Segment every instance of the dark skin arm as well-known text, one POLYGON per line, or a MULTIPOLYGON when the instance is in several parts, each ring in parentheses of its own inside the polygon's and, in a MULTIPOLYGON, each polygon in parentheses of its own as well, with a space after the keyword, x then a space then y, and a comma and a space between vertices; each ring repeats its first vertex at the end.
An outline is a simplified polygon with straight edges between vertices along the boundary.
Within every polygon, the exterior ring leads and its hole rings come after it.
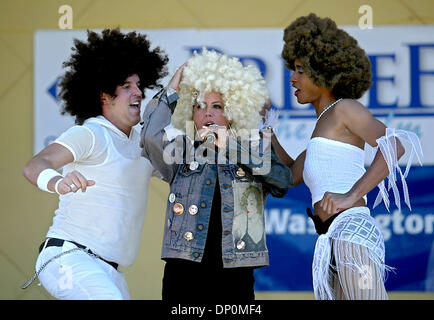
MULTIPOLYGON (((364 205, 363 197, 380 183, 389 174, 389 170, 380 150, 379 149, 372 163, 366 172, 354 185, 347 193, 343 194, 328 192, 325 193, 323 199, 315 204, 315 214, 319 216, 323 221, 332 215, 354 206, 364 205)), ((336 110, 339 115, 339 121, 334 122, 341 122, 347 131, 374 147, 378 146, 376 140, 385 135, 386 127, 382 122, 374 118, 370 112, 362 105, 357 101, 348 99, 341 102, 340 106, 336 110)), ((290 157, 282 147, 274 135, 272 142, 279 160, 291 169, 294 179, 294 185, 300 185, 303 181, 303 173, 306 151, 302 152, 295 161, 290 157)), ((405 149, 397 138, 397 154, 398 160, 405 153, 405 149)), ((338 136, 331 136, 330 139, 340 140, 338 136)))
MULTIPOLYGON (((273 134, 271 140, 275 153, 279 161, 290 169, 294 180, 294 186, 297 186, 303 183, 303 175, 304 163, 306 152, 306 150, 301 153, 295 160, 288 155, 288 154, 280 144, 275 134, 273 134)), ((263 118, 265 118, 266 111, 270 109, 271 105, 271 101, 268 101, 266 105, 265 105, 260 113, 263 118)))
MULTIPOLYGON (((347 193, 343 194, 328 192, 325 193, 323 199, 319 202, 319 206, 329 215, 331 215, 351 207, 360 199, 379 184, 389 173, 387 165, 380 150, 379 149, 371 165, 365 173, 354 185, 347 193)), ((344 124, 348 130, 365 141, 373 147, 377 146, 377 139, 385 135, 386 127, 383 123, 373 117, 371 113, 362 105, 358 102, 354 100, 344 100, 340 107, 340 113, 344 124)), ((406 152, 400 141, 396 138, 397 144, 397 154, 398 160, 406 152)))
POLYGON ((294 186, 297 186, 303 183, 303 174, 304 164, 306 153, 305 149, 295 160, 290 157, 280 144, 275 134, 272 137, 272 144, 275 150, 276 155, 281 163, 287 166, 291 171, 294 181, 294 186))

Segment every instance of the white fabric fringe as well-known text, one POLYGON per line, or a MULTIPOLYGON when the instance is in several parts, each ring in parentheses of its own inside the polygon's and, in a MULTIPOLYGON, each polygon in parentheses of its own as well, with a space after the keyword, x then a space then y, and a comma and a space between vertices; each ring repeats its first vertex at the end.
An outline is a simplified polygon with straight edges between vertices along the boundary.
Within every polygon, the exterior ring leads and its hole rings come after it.
POLYGON ((276 122, 277 122, 279 116, 279 112, 277 110, 273 109, 267 109, 265 113, 264 121, 259 123, 259 130, 261 133, 264 129, 265 128, 269 127, 273 127, 276 122))
POLYGON ((408 189, 405 179, 407 176, 415 154, 421 166, 422 164, 423 154, 419 139, 417 135, 410 131, 400 130, 396 130, 393 128, 386 128, 386 135, 376 140, 378 144, 378 147, 374 148, 375 154, 379 148, 387 164, 389 171, 388 179, 389 181, 387 191, 385 186, 384 179, 378 186, 380 190, 373 205, 373 209, 383 200, 388 212, 390 205, 388 190, 392 189, 394 194, 395 202, 399 210, 401 209, 399 192, 397 186, 396 170, 399 172, 403 187, 404 200, 411 211, 411 208, 408 189), (411 152, 406 167, 405 173, 403 174, 401 169, 398 164, 396 142, 396 138, 398 138, 404 147, 404 142, 409 142, 411 146, 411 152))
MULTIPOLYGON (((367 248, 368 257, 379 271, 381 276, 381 280, 384 281, 386 276, 386 271, 394 269, 385 265, 385 249, 383 236, 378 225, 373 217, 371 217, 369 208, 365 207, 355 207, 342 212, 331 224, 327 233, 320 235, 316 243, 313 261, 312 271, 314 292, 316 300, 331 300, 335 299, 331 282, 332 271, 329 269, 334 267, 331 265, 332 245, 332 240, 338 240, 353 243, 367 248)), ((344 253, 346 260, 342 261, 336 258, 336 268, 339 268, 339 264, 344 264, 348 267, 349 266, 362 273, 366 267, 363 265, 360 252, 355 254, 353 252, 344 253)))
MULTIPOLYGON (((332 274, 331 269, 341 266, 349 267, 363 275, 364 267, 362 260, 362 250, 368 253, 368 260, 379 270, 380 278, 384 283, 386 277, 386 273, 394 269, 385 264, 385 252, 384 241, 381 231, 375 220, 370 214, 369 207, 355 207, 342 212, 331 224, 327 233, 319 236, 315 248, 312 271, 314 292, 316 299, 323 300, 331 300, 336 298, 332 286, 332 274), (335 248, 345 259, 336 258, 336 267, 331 266, 332 248, 332 240, 335 248), (367 248, 358 250, 356 246, 348 246, 348 242, 367 248)), ((404 200, 411 211, 408 188, 405 179, 408 174, 415 154, 421 166, 423 158, 422 150, 418 136, 413 132, 391 128, 386 128, 386 135, 377 139, 378 146, 372 150, 376 154, 379 148, 387 164, 389 172, 388 178, 389 182, 387 190, 383 179, 378 186, 380 190, 374 203, 373 209, 383 200, 388 211, 390 206, 388 190, 392 189, 397 207, 401 209, 399 192, 397 186, 396 170, 400 175, 403 187, 404 200), (411 150, 404 174, 398 164, 396 137, 402 144, 409 143, 411 150)))
POLYGON ((329 236, 326 234, 321 234, 317 240, 315 247, 312 269, 313 283, 314 293, 316 300, 333 300, 334 296, 333 291, 330 284, 331 282, 331 273, 329 269, 331 260, 331 245, 329 236))

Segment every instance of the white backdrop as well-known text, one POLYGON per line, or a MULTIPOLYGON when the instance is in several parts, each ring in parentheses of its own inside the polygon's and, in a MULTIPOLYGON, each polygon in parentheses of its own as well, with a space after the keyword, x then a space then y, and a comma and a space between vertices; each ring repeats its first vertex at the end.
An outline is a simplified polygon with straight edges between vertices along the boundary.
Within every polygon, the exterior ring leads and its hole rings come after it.
MULTIPOLYGON (((369 55, 386 55, 377 59, 377 77, 386 78, 393 78, 393 82, 386 79, 377 83, 378 103, 385 104, 397 102, 395 107, 373 108, 369 105, 369 91, 359 100, 369 108, 374 115, 389 126, 415 131, 420 137, 425 157, 424 165, 434 165, 434 149, 431 141, 434 137, 434 26, 385 26, 362 30, 353 26, 342 27, 355 37, 369 55), (411 90, 416 84, 411 77, 411 72, 419 72, 418 76, 421 106, 411 106, 411 90), (409 44, 429 44, 419 50, 417 59, 411 60, 409 44), (414 65, 416 60, 420 66, 414 65)), ((277 128, 277 133, 280 141, 289 154, 294 157, 304 150, 315 124, 315 115, 311 105, 298 105, 289 84, 284 81, 284 63, 280 56, 283 45, 283 29, 227 29, 211 30, 171 29, 153 30, 137 30, 138 32, 147 34, 153 46, 160 46, 169 56, 169 76, 161 82, 166 85, 173 71, 189 58, 193 49, 204 46, 217 49, 231 56, 238 56, 246 63, 255 63, 265 71, 265 76, 274 106, 278 108, 282 117, 277 128), (291 102, 285 101, 285 89, 287 100, 290 96, 291 102)), ((86 39, 86 31, 62 31, 42 30, 35 33, 34 42, 34 153, 38 152, 74 123, 72 117, 60 115, 60 104, 55 98, 56 81, 63 73, 62 62, 69 59, 74 38, 86 39)), ((154 92, 147 92, 142 109, 154 92)))

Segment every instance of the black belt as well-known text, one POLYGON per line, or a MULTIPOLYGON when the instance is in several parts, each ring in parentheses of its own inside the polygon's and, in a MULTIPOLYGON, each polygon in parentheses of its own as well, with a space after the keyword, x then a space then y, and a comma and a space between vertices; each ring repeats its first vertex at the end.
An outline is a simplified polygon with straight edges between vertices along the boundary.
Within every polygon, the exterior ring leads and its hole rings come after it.
POLYGON ((49 247, 53 246, 58 247, 64 246, 63 245, 65 241, 72 243, 81 249, 85 249, 87 252, 96 256, 103 261, 107 263, 117 270, 118 266, 118 264, 114 262, 108 261, 99 256, 94 253, 89 249, 86 249, 87 248, 86 247, 75 242, 56 238, 50 238, 47 242, 45 241, 40 245, 39 249, 39 253, 41 252, 44 247, 45 243, 46 243, 45 247, 49 247))

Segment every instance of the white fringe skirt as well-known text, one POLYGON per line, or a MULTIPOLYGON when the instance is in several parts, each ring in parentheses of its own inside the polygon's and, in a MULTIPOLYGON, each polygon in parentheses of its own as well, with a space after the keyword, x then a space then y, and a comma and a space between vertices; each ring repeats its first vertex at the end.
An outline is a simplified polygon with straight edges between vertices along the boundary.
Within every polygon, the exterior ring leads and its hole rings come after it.
POLYGON ((369 207, 355 207, 346 210, 337 216, 331 224, 326 234, 320 235, 316 243, 313 261, 313 285, 316 300, 327 300, 344 299, 359 300, 388 299, 384 284, 386 272, 393 269, 385 265, 385 249, 383 236, 379 227, 375 220, 370 214, 369 207))

